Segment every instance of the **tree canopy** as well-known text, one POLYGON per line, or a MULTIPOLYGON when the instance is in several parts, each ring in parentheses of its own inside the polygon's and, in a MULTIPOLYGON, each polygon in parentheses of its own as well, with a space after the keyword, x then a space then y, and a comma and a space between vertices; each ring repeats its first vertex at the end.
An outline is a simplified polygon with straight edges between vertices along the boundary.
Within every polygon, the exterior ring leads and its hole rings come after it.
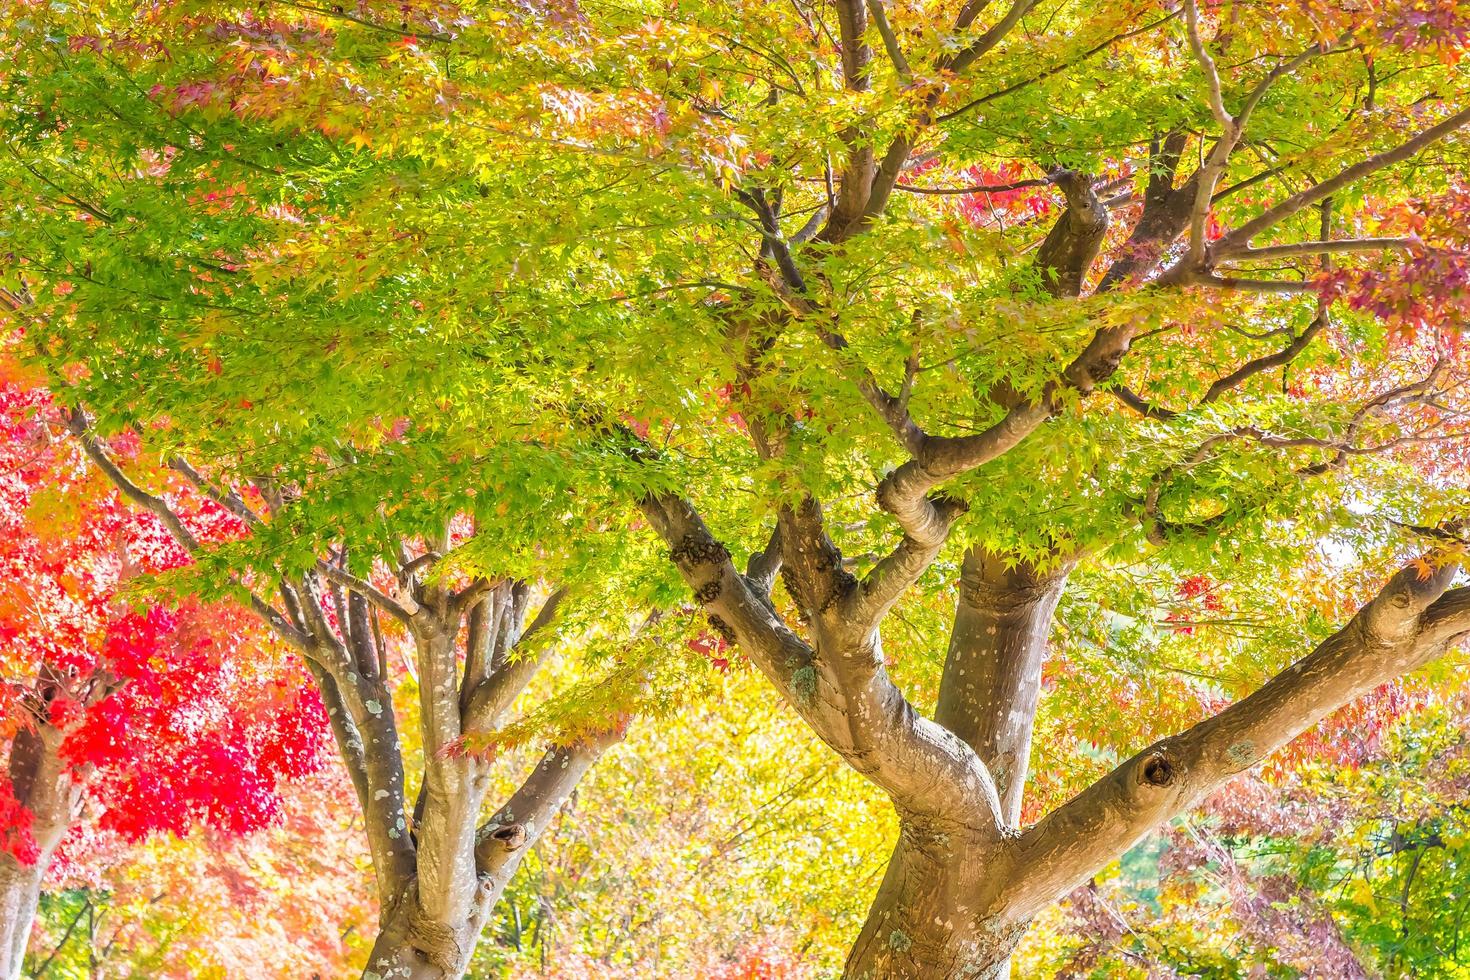
MULTIPOLYGON (((749 691, 727 706, 765 734, 786 723, 848 766, 897 827, 881 882, 854 873, 867 920, 845 922, 846 977, 989 977, 1152 961, 1182 971, 1227 957, 1199 925, 1212 901, 1239 911, 1241 944, 1311 933, 1301 962, 1423 964, 1460 934, 1413 921, 1409 893, 1448 839, 1462 702, 1456 647, 1470 629, 1470 593, 1461 582, 1467 530, 1465 317, 1470 299, 1470 86, 1462 65, 1470 7, 1417 0, 1076 4, 1043 0, 838 0, 776 4, 578 0, 518 3, 22 3, 1 17, 0 284, 8 351, 71 445, 178 557, 147 593, 230 610, 302 657, 324 706, 363 821, 380 913, 365 976, 462 976, 499 903, 520 915, 512 879, 586 774, 614 746, 707 710, 722 671, 753 667, 785 715, 755 712, 749 691), (1396 912, 1323 912, 1334 873, 1366 841, 1403 893, 1396 912), (1379 800, 1404 796, 1404 776, 1374 783, 1391 758, 1443 779, 1386 832, 1379 800), (1330 839, 1298 834, 1281 813, 1342 791, 1361 802, 1332 809, 1330 839), (1158 926, 1111 933, 1119 903, 1158 910, 1158 926), (1140 860, 1174 875, 1141 896, 1140 860), (1270 841, 1285 842, 1273 867, 1249 862, 1270 841), (194 512, 218 515, 228 533, 200 533, 194 512)), ((590 821, 583 865, 598 875, 621 858, 590 821)), ((647 780, 677 782, 678 760, 663 756, 647 780)))

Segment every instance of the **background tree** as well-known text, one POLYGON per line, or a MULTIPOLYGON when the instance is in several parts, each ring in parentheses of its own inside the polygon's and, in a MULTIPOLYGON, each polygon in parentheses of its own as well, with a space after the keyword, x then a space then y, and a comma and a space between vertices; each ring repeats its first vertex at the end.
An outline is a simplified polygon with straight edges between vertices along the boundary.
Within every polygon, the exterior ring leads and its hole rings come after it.
MULTIPOLYGON (((177 567, 189 560, 157 520, 128 509, 113 489, 90 473, 44 389, 27 388, 10 372, 0 382, 0 545, 0 737, 7 769, 1 781, 0 946, 5 977, 19 977, 43 879, 59 849, 79 825, 135 841, 157 831, 181 835, 203 825, 225 838, 253 832, 280 819, 282 781, 302 778, 318 768, 325 720, 318 700, 294 679, 300 665, 275 653, 266 639, 228 605, 138 603, 124 592, 137 577, 177 567)), ((196 535, 207 540, 231 535, 233 519, 186 497, 180 502, 196 535)), ((67 861, 86 863, 86 844, 80 850, 67 861)))
MULTIPOLYGON (((344 156, 345 133, 325 124, 313 85, 289 93, 257 69, 286 60, 333 57, 319 83, 350 86, 363 57, 390 69, 377 80, 395 87, 404 31, 363 30, 341 39, 310 16, 283 23, 259 18, 255 7, 168 6, 138 13, 105 3, 64 9, 24 4, 0 20, 5 52, 4 89, 5 317, 19 349, 44 368, 74 440, 125 500, 163 526, 193 562, 169 583, 184 594, 239 601, 307 662, 354 787, 372 854, 381 923, 367 973, 387 977, 454 977, 463 972, 488 914, 526 852, 593 761, 623 735, 632 712, 658 697, 657 630, 645 631, 657 593, 610 589, 606 554, 648 547, 563 533, 568 523, 598 530, 574 489, 567 460, 541 443, 547 423, 530 417, 516 384, 498 386, 479 406, 503 425, 497 437, 476 429, 469 449, 445 404, 462 396, 469 374, 440 391, 434 381, 447 337, 473 338, 473 325, 449 326, 415 294, 458 275, 449 265, 373 269, 376 235, 396 235, 378 180, 344 156), (496 786, 490 752, 462 752, 463 739, 493 740, 563 633, 591 632, 591 676, 496 745, 526 775, 513 787, 496 786), (181 483, 237 524, 238 536, 216 543, 195 532, 167 489, 181 483), (119 448, 140 439, 161 465, 152 472, 132 465, 119 448), (341 276, 343 255, 357 256, 357 286, 341 276), (482 813, 491 788, 505 790, 499 806, 482 813), (512 749, 538 747, 535 762, 512 749)), ((419 82, 398 91, 406 99, 432 98, 432 89, 419 82)), ((500 380, 503 367, 489 356, 475 371, 500 380)), ((391 179, 414 181, 412 160, 391 179)))
MULTIPOLYGON (((652 527, 716 631, 744 651, 822 740, 892 799, 902 829, 887 875, 846 967, 850 976, 996 976, 1033 916, 1216 785, 1253 765, 1339 706, 1434 658, 1470 628, 1458 574, 1464 403, 1456 332, 1465 297, 1463 9, 1442 4, 1112 5, 838 2, 828 5, 524 5, 161 8, 123 23, 110 8, 29 11, 12 26, 12 68, 14 288, 30 287, 30 352, 79 384, 76 397, 116 423, 171 422, 201 458, 354 502, 271 537, 290 574, 368 582, 370 557, 409 572, 451 514, 474 513, 478 535, 500 518, 548 554, 510 577, 559 579, 574 567, 631 610, 668 605, 671 579, 642 544, 652 527), (1338 581, 1341 618, 1298 621, 1256 643, 1224 642, 1220 654, 1249 667, 1164 720, 1128 713, 1097 781, 1043 815, 1027 808, 1027 782, 1057 788, 1098 767, 1033 742, 1054 611, 1092 624, 1078 642, 1135 645, 1163 606, 1235 599, 1249 613, 1325 539, 1372 571, 1338 581), (335 557, 342 514, 370 527, 383 511, 426 518, 335 557), (904 630, 905 617, 949 599, 947 626, 904 630), (1158 719, 1176 730, 1135 755, 1158 719), (906 665, 947 649, 942 672, 906 665)), ((1097 659, 1076 658, 1058 688, 1085 698, 1097 659)), ((469 732, 477 749, 515 742, 504 733, 469 732)))

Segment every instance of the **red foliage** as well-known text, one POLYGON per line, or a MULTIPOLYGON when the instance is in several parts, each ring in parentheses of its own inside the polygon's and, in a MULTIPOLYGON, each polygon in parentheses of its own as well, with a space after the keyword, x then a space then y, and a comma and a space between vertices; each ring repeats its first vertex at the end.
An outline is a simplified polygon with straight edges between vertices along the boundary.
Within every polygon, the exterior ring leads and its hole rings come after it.
POLYGON ((1428 330, 1459 333, 1470 314, 1470 228, 1463 218, 1470 206, 1470 188, 1456 187, 1446 192, 1376 213, 1377 233, 1404 236, 1412 244, 1407 256, 1391 254, 1368 266, 1347 266, 1319 280, 1319 289, 1327 299, 1344 299, 1353 309, 1370 312, 1409 336, 1428 330))
POLYGON ((723 673, 728 671, 730 665, 729 650, 729 644, 720 636, 704 631, 687 643, 689 649, 706 657, 714 668, 723 673))
MULTIPOLYGON (((0 379, 0 639, 0 739, 11 739, 24 727, 45 726, 61 734, 61 758, 83 789, 99 827, 135 839, 159 830, 182 834, 199 822, 235 834, 263 827, 279 817, 276 781, 309 773, 321 764, 326 715, 313 686, 304 682, 299 664, 271 652, 254 620, 236 607, 186 600, 177 607, 129 604, 120 592, 133 578, 182 566, 190 559, 156 519, 128 507, 89 470, 73 442, 61 436, 60 413, 45 392, 0 379)), ((240 533, 236 520, 222 509, 165 484, 167 492, 201 541, 218 541, 240 533)), ((27 861, 38 857, 28 829, 31 817, 6 781, 0 788, 0 847, 27 861)), ((114 452, 133 453, 127 439, 116 439, 114 452)))
POLYGON ((710 980, 800 980, 808 975, 808 971, 789 953, 770 940, 761 940, 742 951, 739 959, 716 968, 710 975, 710 980))
POLYGON ((15 799, 12 783, 8 777, 0 776, 0 851, 7 852, 22 863, 29 864, 36 860, 38 851, 32 831, 33 815, 15 799))

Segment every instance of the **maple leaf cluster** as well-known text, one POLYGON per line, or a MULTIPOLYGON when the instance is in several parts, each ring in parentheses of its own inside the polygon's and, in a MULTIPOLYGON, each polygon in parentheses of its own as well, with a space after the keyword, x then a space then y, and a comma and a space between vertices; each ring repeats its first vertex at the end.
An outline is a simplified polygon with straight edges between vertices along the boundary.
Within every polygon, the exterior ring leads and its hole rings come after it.
MULTIPOLYGON (((11 740, 24 728, 46 727, 61 737, 60 754, 72 779, 81 783, 98 828, 137 840, 159 830, 182 835, 197 823, 240 834, 274 823, 281 813, 277 781, 302 777, 318 768, 324 758, 325 712, 313 686, 302 682, 300 665, 268 649, 261 632, 241 608, 187 599, 173 608, 129 593, 129 585, 140 576, 181 567, 190 558, 155 518, 130 508, 86 469, 75 443, 62 437, 62 411, 44 390, 11 380, 0 383, 0 739, 11 740)), ((37 857, 30 815, 7 778, 0 776, 0 847, 27 864, 37 857)), ((233 517, 209 502, 180 498, 192 529, 203 541, 219 541, 239 532, 233 517)), ((113 451, 136 454, 136 439, 113 439, 113 451)))

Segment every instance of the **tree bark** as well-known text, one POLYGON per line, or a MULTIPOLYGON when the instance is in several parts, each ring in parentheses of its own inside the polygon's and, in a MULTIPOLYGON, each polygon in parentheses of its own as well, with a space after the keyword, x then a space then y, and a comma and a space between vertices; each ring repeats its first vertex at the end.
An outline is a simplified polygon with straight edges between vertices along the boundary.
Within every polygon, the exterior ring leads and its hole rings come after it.
POLYGON ((362 980, 454 980, 464 975, 486 913, 500 895, 488 896, 483 908, 466 908, 457 929, 425 914, 419 900, 416 880, 384 915, 364 972, 362 980))
MULTIPOLYGON (((419 893, 424 879, 415 876, 381 916, 379 932, 362 976, 364 980, 454 980, 465 973, 486 921, 525 856, 547 828, 587 771, 607 749, 622 739, 624 730, 616 727, 568 746, 553 747, 546 753, 508 801, 465 842, 463 852, 452 854, 447 875, 441 872, 439 879, 452 885, 425 904, 419 893)), ((425 836, 444 833, 432 825, 425 826, 425 836)))
POLYGON ((12 743, 8 772, 16 799, 33 814, 32 833, 39 853, 34 863, 24 864, 7 853, 0 853, 0 975, 6 980, 19 979, 30 933, 36 915, 41 882, 53 854, 73 822, 79 793, 58 754, 63 733, 45 723, 33 729, 20 729, 12 743))
POLYGON ((1009 957, 1025 931, 1026 923, 1010 923, 978 912, 974 901, 997 846, 997 841, 978 836, 962 827, 904 821, 896 848, 866 921, 849 954, 843 976, 851 980, 1001 980, 1009 974, 1009 957))
POLYGON ((962 567, 959 598, 934 718, 976 750, 995 780, 1005 823, 1013 827, 1019 822, 1043 666, 1052 619, 1073 563, 1066 560, 1044 570, 1025 563, 1009 563, 1001 556, 977 547, 968 550, 962 567))
POLYGON ((45 869, 40 862, 29 865, 22 864, 9 854, 0 854, 0 975, 6 980, 19 980, 31 928, 36 914, 41 880, 45 869))
MULTIPOLYGON (((1011 560, 978 547, 968 550, 961 571, 961 589, 934 719, 974 749, 995 780, 1003 826, 1013 829, 1019 822, 1044 659, 1052 619, 1073 562, 1062 559, 1046 568, 1011 560)), ((932 828, 920 821, 906 820, 884 879, 846 966, 847 977, 957 977, 1001 980, 1009 975, 1009 956, 1026 927, 977 916, 972 897, 981 891, 980 873, 996 866, 997 840, 961 827, 932 828)))
MULTIPOLYGON (((853 980, 953 978, 1000 980, 1008 975, 1008 958, 1035 914, 1127 850, 1141 838, 1235 774, 1248 769, 1331 712, 1381 684, 1425 664, 1465 638, 1470 626, 1470 589, 1445 591, 1457 568, 1425 562, 1402 571, 1342 629, 1248 697, 1187 730, 1147 748, 1027 830, 1002 825, 996 834, 904 816, 900 839, 870 914, 850 955, 844 976, 853 980)), ((1027 616, 1011 615, 1011 629, 1001 629, 999 613, 1044 607, 1058 582, 1048 582, 1026 603, 997 603, 992 595, 962 611, 985 636, 1011 636, 1000 659, 1020 662, 1045 641, 1021 642, 1027 616)), ((963 716, 957 725, 970 724, 981 749, 990 750, 990 738, 1020 736, 1010 717, 963 716)), ((1024 690, 1016 671, 991 668, 982 675, 996 681, 991 690, 1024 690)), ((998 568, 972 555, 965 564, 971 578, 998 568)))

